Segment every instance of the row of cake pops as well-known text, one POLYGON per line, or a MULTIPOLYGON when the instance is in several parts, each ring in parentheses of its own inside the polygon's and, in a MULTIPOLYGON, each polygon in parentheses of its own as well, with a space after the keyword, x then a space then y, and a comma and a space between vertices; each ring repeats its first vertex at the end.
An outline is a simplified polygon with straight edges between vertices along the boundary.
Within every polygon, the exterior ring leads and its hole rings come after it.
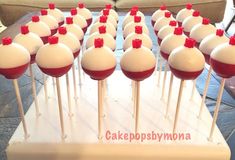
MULTIPOLYGON (((199 12, 192 9, 192 5, 187 3, 186 8, 179 11, 175 19, 164 5, 152 15, 152 23, 156 34, 158 38, 158 42, 160 46, 160 52, 163 58, 168 61, 168 63, 172 72, 171 75, 167 101, 166 116, 167 116, 170 104, 171 93, 173 80, 173 74, 182 80, 181 83, 175 117, 173 132, 175 132, 178 117, 181 98, 183 88, 182 87, 184 80, 194 80, 194 86, 195 84, 195 80, 204 69, 204 61, 206 61, 210 66, 200 107, 199 118, 201 118, 203 106, 205 101, 211 74, 212 68, 218 75, 222 77, 221 85, 214 113, 212 125, 209 136, 209 140, 212 140, 213 133, 217 118, 223 90, 225 79, 235 75, 235 58, 234 54, 235 50, 234 43, 235 37, 233 36, 229 39, 224 35, 224 31, 220 29, 216 29, 213 25, 210 24, 209 19, 201 17, 199 12), (178 26, 184 26, 182 28, 178 26), (188 35, 191 38, 187 38, 188 35), (185 36, 183 33, 184 30, 185 36), (195 43, 196 49, 194 46, 195 43)), ((165 82, 166 76, 166 68, 165 71, 162 92, 162 97, 164 97, 165 82)))
MULTIPOLYGON (((64 17, 63 12, 56 8, 54 4, 50 3, 48 9, 41 9, 41 16, 33 16, 31 21, 25 25, 21 27, 21 33, 16 36, 13 44, 11 37, 4 37, 2 40, 2 44, 0 47, 1 54, 0 69, 0 74, 4 76, 8 79, 12 79, 13 81, 17 98, 19 111, 23 126, 25 138, 29 135, 27 130, 22 103, 18 86, 17 79, 26 71, 29 65, 31 80, 32 78, 32 88, 36 111, 36 116, 40 115, 36 93, 35 81, 32 69, 32 64, 36 61, 40 69, 46 74, 57 78, 57 82, 59 81, 58 77, 64 75, 71 68, 74 59, 78 56, 85 32, 92 21, 92 15, 90 11, 83 6, 85 4, 79 3, 77 8, 71 10, 72 17, 66 17, 66 24, 64 24, 64 17), (56 36, 50 38, 50 36, 56 33, 56 36), (54 45, 59 41, 59 45, 54 45), (45 48, 48 48, 46 52, 44 52, 45 48), (64 27, 57 28, 62 25, 64 27), (49 40, 49 44, 45 44, 48 42, 49 40)), ((59 106, 60 116, 63 116, 61 108, 61 98, 58 98, 59 106)), ((60 96, 60 91, 59 82, 57 85, 58 97, 60 96)), ((45 88, 46 101, 47 99, 47 93, 45 88)), ((61 118, 61 123, 63 123, 63 118, 61 118)), ((73 76, 74 74, 74 68, 73 70, 73 76)), ((46 81, 44 83, 46 87, 46 81)))

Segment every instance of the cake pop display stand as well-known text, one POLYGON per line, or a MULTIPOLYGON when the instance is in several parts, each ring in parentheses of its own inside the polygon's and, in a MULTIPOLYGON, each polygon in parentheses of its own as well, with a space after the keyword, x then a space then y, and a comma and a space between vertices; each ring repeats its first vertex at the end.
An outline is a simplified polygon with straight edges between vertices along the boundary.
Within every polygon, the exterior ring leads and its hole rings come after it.
MULTIPOLYGON (((166 100, 160 100, 161 94, 161 88, 156 86, 156 79, 154 75, 142 82, 140 87, 139 122, 138 131, 143 139, 135 140, 131 140, 130 135, 135 133, 135 118, 133 118, 133 102, 131 98, 132 94, 131 84, 131 80, 125 77, 121 71, 116 71, 107 79, 107 97, 104 101, 103 110, 106 116, 102 118, 102 140, 98 139, 98 116, 97 81, 92 80, 87 76, 84 78, 83 85, 79 86, 78 91, 79 101, 71 100, 71 105, 74 116, 68 116, 69 111, 67 103, 66 80, 65 76, 60 78, 62 103, 64 119, 64 131, 67 136, 65 139, 61 139, 61 133, 58 110, 57 97, 54 93, 52 79, 48 77, 48 96, 50 97, 46 103, 43 89, 39 92, 38 97, 41 115, 40 117, 35 117, 35 108, 33 103, 24 117, 28 125, 28 132, 30 136, 25 141, 22 124, 21 122, 9 142, 9 145, 6 151, 9 160, 74 160, 106 160, 110 159, 121 160, 154 160, 158 159, 165 160, 230 160, 230 150, 217 126, 215 128, 212 141, 208 140, 210 130, 212 122, 212 118, 205 104, 203 110, 200 120, 198 114, 200 109, 201 97, 195 89, 193 100, 190 100, 193 85, 193 81, 185 81, 184 90, 182 95, 181 104, 175 136, 172 134, 174 117, 176 109, 176 104, 179 90, 180 80, 174 77, 171 96, 171 100, 167 118, 165 117, 166 109, 166 100), (157 136, 151 136, 154 132, 157 136)), ((167 72, 166 87, 169 88, 170 72, 167 72)), ((71 79, 71 88, 74 86, 71 79)), ((70 90, 72 95, 74 95, 73 90, 70 90)))

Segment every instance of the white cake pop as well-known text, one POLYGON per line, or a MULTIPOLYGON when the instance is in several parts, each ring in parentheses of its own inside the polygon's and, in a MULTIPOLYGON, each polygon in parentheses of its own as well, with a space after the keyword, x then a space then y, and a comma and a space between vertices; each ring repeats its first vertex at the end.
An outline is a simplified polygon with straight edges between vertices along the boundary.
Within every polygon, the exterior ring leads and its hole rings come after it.
POLYGON ((225 36, 224 35, 224 31, 220 29, 217 29, 216 33, 214 34, 209 35, 202 40, 199 47, 200 50, 203 54, 207 63, 210 64, 210 55, 213 50, 214 49, 219 45, 223 43, 225 43, 229 42, 229 39, 225 36))
POLYGON ((203 18, 200 16, 200 12, 195 10, 192 15, 193 16, 189 16, 183 21, 182 25, 184 29, 185 34, 186 34, 188 37, 193 27, 197 24, 201 23, 203 18))
POLYGON ((132 41, 135 39, 141 39, 142 41, 141 40, 141 45, 151 50, 152 48, 152 41, 150 37, 144 33, 143 32, 142 26, 136 26, 135 28, 135 32, 127 36, 125 40, 124 41, 123 46, 123 50, 125 51, 132 46, 132 41))
POLYGON ((59 27, 58 29, 58 33, 54 36, 57 36, 59 39, 59 43, 63 43, 64 44, 71 49, 72 53, 73 53, 74 59, 79 55, 80 51, 80 46, 81 48, 80 42, 76 36, 70 32, 67 32, 67 29, 64 27, 59 27))
POLYGON ((212 25, 210 23, 209 19, 205 18, 203 18, 201 23, 198 24, 193 27, 190 33, 190 37, 196 40, 196 46, 199 47, 200 42, 207 36, 216 32, 216 28, 212 25))
POLYGON ((57 21, 53 16, 49 15, 48 16, 48 11, 46 9, 42 9, 41 11, 41 15, 39 17, 40 21, 41 21, 47 24, 49 27, 51 31, 51 35, 53 35, 57 32, 58 26, 59 26, 57 21))
POLYGON ((168 35, 174 33, 175 27, 177 27, 177 22, 173 20, 169 22, 169 25, 167 25, 161 28, 158 33, 157 35, 158 39, 158 44, 160 45, 162 40, 168 35))
POLYGON ((172 51, 176 48, 184 45, 185 41, 187 37, 183 34, 183 28, 179 27, 174 29, 174 33, 172 34, 170 34, 164 38, 160 46, 160 52, 163 58, 167 60, 168 60, 168 58, 172 51))
POLYGON ((84 52, 81 62, 82 67, 85 72, 86 73, 93 79, 98 80, 102 80, 106 78, 112 74, 115 69, 116 65, 116 60, 114 52, 109 48, 106 46, 104 46, 104 42, 102 38, 97 38, 99 39, 95 39, 93 48, 92 46, 84 52))
POLYGON ((161 8, 157 10, 156 10, 153 14, 151 18, 151 23, 153 27, 154 25, 157 20, 165 15, 165 12, 170 12, 166 9, 168 8, 164 5, 163 5, 159 7, 161 8))
POLYGON ((131 15, 131 11, 134 10, 136 11, 136 15, 139 16, 141 16, 142 19, 145 20, 145 18, 144 14, 140 11, 139 12, 139 7, 137 6, 132 6, 132 8, 130 10, 125 16, 123 20, 124 20, 130 16, 131 15))
POLYGON ((147 34, 148 35, 149 35, 149 31, 147 25, 143 22, 141 22, 141 16, 134 16, 134 21, 127 24, 124 29, 123 33, 124 39, 130 34, 134 32, 135 30, 135 26, 142 26, 143 30, 143 33, 147 34))
POLYGON ((164 16, 160 18, 155 22, 154 27, 155 34, 157 35, 159 30, 165 26, 169 24, 170 21, 175 20, 171 14, 171 12, 165 12, 164 16))
POLYGON ((92 13, 86 8, 85 7, 84 3, 78 3, 78 7, 75 9, 77 9, 77 13, 81 16, 85 18, 87 22, 87 24, 89 27, 92 22, 92 13))
POLYGON ((40 37, 37 35, 31 32, 29 32, 28 26, 21 26, 21 33, 20 33, 14 38, 14 42, 19 44, 23 46, 23 47, 27 49, 30 54, 31 59, 30 62, 31 64, 35 62, 35 60, 36 54, 39 48, 43 46, 43 43, 40 37))
POLYGON ((49 15, 53 16, 57 21, 59 26, 63 25, 64 23, 64 15, 62 11, 57 8, 55 8, 55 4, 53 3, 49 3, 48 6, 49 8, 47 10, 49 15))
MULTIPOLYGON (((110 16, 110 10, 106 9, 103 9, 100 16, 103 16, 101 15, 107 16, 107 21, 113 24, 114 27, 117 28, 117 22, 111 14, 110 16)), ((95 21, 95 23, 99 21, 99 16, 95 21)))
POLYGON ((79 40, 81 45, 83 43, 84 33, 82 29, 77 25, 73 23, 73 17, 66 17, 66 24, 62 26, 66 27, 67 31, 73 33, 79 40))
POLYGON ((30 32, 32 32, 36 34, 41 38, 44 43, 44 44, 48 42, 48 37, 51 36, 51 31, 48 25, 45 23, 41 21, 40 22, 39 16, 33 16, 31 21, 28 23, 27 24, 28 27, 30 32))
POLYGON ((90 33, 88 34, 92 35, 91 34, 98 31, 100 26, 101 26, 105 25, 106 27, 106 29, 107 33, 111 34, 115 39, 116 37, 116 31, 115 27, 111 23, 107 21, 107 16, 100 16, 99 18, 99 22, 94 23, 91 27, 90 29, 90 33))
POLYGON ((182 9, 178 12, 176 16, 176 20, 178 21, 178 25, 181 26, 182 26, 182 23, 187 17, 192 16, 192 15, 194 11, 194 9, 192 9, 192 5, 193 4, 190 3, 186 4, 186 7, 182 9))
POLYGON ((18 44, 14 43, 12 43, 12 39, 9 37, 6 37, 2 38, 2 43, 0 46, 0 73, 8 79, 16 79, 20 77, 27 69, 30 62, 30 55, 28 51, 22 46, 18 44))
MULTIPOLYGON (((111 17, 112 15, 113 17, 116 21, 117 22, 118 22, 119 17, 117 12, 113 9, 112 10, 112 5, 110 4, 106 4, 105 7, 105 9, 108 9, 110 13, 111 17)), ((101 16, 103 14, 101 10, 101 16)))
POLYGON ((100 25, 99 30, 98 32, 95 32, 89 36, 86 42, 86 49, 87 49, 93 46, 94 44, 95 39, 100 38, 102 38, 104 42, 104 45, 108 47, 112 50, 114 51, 116 48, 116 42, 114 38, 108 33, 106 31, 106 26, 101 26, 100 25))
POLYGON ((37 53, 36 58, 36 62, 39 67, 42 71, 44 73, 53 77, 60 77, 67 73, 70 69, 72 66, 74 60, 72 51, 65 45, 61 43, 58 43, 59 41, 58 37, 54 36, 48 38, 48 44, 45 45, 40 48, 37 53))
MULTIPOLYGON (((138 10, 136 9, 131 9, 129 13, 124 17, 122 25, 122 29, 124 29, 127 24, 134 21, 134 16, 135 16, 139 15, 137 14, 138 10)), ((141 22, 144 22, 145 21, 145 17, 140 15, 138 16, 141 16, 141 22)))
POLYGON ((73 16, 73 20, 74 24, 76 24, 82 29, 84 33, 86 33, 88 26, 85 18, 81 16, 78 14, 77 15, 77 10, 78 9, 74 8, 70 11, 72 18, 73 16))

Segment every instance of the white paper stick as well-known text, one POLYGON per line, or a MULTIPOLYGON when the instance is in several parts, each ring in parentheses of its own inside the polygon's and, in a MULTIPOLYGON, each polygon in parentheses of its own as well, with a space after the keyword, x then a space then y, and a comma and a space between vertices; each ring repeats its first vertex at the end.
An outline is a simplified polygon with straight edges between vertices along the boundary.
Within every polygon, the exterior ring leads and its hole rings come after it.
POLYGON ((166 83, 167 71, 168 65, 166 61, 165 66, 164 74, 163 81, 162 92, 161 96, 161 100, 163 100, 165 95, 165 83, 166 85, 165 81, 166 83))
POLYGON ((46 81, 47 78, 45 74, 43 72, 43 78, 44 90, 45 100, 47 104, 48 102, 48 97, 47 84, 47 79, 46 81))
POLYGON ((71 100, 70 87, 69 76, 68 72, 66 75, 66 79, 67 91, 67 95, 68 105, 69 113, 68 114, 70 117, 73 116, 72 110, 71 107, 71 100))
POLYGON ((74 63, 72 67, 73 81, 74 95, 75 100, 79 99, 78 98, 77 94, 77 90, 76 79, 75 68, 74 63))
POLYGON ((140 99, 139 101, 140 91, 140 82, 138 81, 136 81, 136 107, 134 108, 136 108, 135 123, 135 133, 138 133, 139 127, 139 103, 140 99))
POLYGON ((102 82, 100 79, 98 82, 98 139, 102 139, 102 119, 103 113, 102 98, 102 82))
POLYGON ((194 95, 196 87, 196 80, 197 79, 193 80, 193 86, 191 95, 190 100, 193 100, 194 95))
POLYGON ((165 118, 167 118, 169 110, 171 98, 172 90, 173 78, 173 74, 171 71, 170 81, 168 93, 167 104, 165 116, 165 118))

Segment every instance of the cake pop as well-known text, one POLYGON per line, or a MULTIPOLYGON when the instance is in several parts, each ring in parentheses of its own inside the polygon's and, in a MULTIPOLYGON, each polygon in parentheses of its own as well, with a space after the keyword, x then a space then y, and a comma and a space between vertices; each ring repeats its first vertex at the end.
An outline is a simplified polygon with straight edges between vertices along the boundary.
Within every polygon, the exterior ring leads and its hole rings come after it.
POLYGON ((51 35, 54 35, 57 31, 58 27, 58 23, 57 21, 53 16, 49 15, 48 16, 48 11, 44 9, 42 9, 41 12, 41 16, 39 16, 40 21, 41 21, 47 24, 49 27, 51 31, 51 35))
POLYGON ((154 30, 156 35, 157 35, 159 30, 165 26, 169 24, 170 21, 175 20, 172 16, 170 12, 165 12, 165 15, 157 20, 154 25, 154 30))
POLYGON ((134 16, 134 21, 127 24, 124 29, 123 33, 124 39, 130 34, 134 32, 135 30, 135 26, 142 26, 143 30, 143 33, 147 34, 148 35, 149 35, 149 31, 147 25, 143 22, 141 22, 141 16, 134 16))
MULTIPOLYGON (((185 41, 187 37, 184 35, 183 34, 183 28, 179 27, 178 27, 174 29, 174 33, 172 34, 170 34, 164 38, 160 46, 160 52, 162 56, 165 60, 168 60, 168 58, 172 51, 176 48, 184 45, 185 41)), ((162 92, 161 99, 165 98, 164 97, 165 91, 165 84, 167 73, 167 65, 166 63, 165 69, 163 81, 162 92)), ((172 83, 168 86, 171 87, 172 83)), ((171 94, 171 89, 170 92, 167 94, 171 94)), ((166 105, 169 106, 169 104, 166 105)), ((168 97, 169 99, 169 96, 168 97)))
POLYGON ((92 13, 86 8, 85 7, 84 3, 78 3, 78 7, 75 9, 77 9, 77 13, 81 16, 85 18, 87 22, 87 24, 89 27, 92 22, 92 13))
POLYGON ((143 32, 142 26, 136 26, 135 29, 135 33, 133 33, 127 36, 125 40, 124 41, 123 46, 123 50, 125 51, 132 46, 132 41, 135 39, 141 39, 142 41, 141 40, 141 45, 147 47, 148 49, 152 49, 152 41, 150 37, 144 33, 143 32))
POLYGON ((218 115, 220 105, 224 88, 225 82, 226 79, 231 77, 235 76, 235 36, 231 36, 229 41, 228 43, 224 43, 218 46, 212 51, 210 61, 211 66, 218 76, 222 77, 221 83, 219 91, 217 100, 213 117, 212 127, 211 128, 209 136, 209 140, 212 141, 214 130, 218 115))
POLYGON ((66 17, 66 25, 63 26, 66 27, 67 31, 72 33, 73 34, 79 39, 81 45, 83 43, 84 33, 82 29, 77 25, 73 23, 73 17, 66 17))
POLYGON ((38 35, 42 40, 44 44, 47 43, 48 37, 51 36, 51 31, 48 25, 45 23, 41 21, 40 22, 39 16, 33 16, 31 21, 28 23, 27 24, 28 27, 30 32, 32 32, 38 35))
MULTIPOLYGON (((124 29, 127 24, 134 21, 134 16, 135 16, 139 15, 137 14, 138 10, 136 9, 131 9, 129 13, 124 17, 122 25, 122 29, 124 29)), ((138 16, 141 16, 141 22, 144 22, 145 21, 145 17, 140 15, 138 16)))
POLYGON ((207 36, 211 34, 216 32, 216 28, 212 25, 210 24, 210 20, 206 18, 203 18, 202 21, 202 23, 200 23, 194 26, 191 31, 190 33, 190 37, 196 40, 196 46, 199 47, 200 42, 207 36))
MULTIPOLYGON (((117 22, 111 14, 110 16, 110 10, 106 9, 104 9, 103 8, 102 13, 100 16, 103 16, 101 15, 106 16, 107 16, 107 21, 111 23, 111 25, 112 23, 114 27, 117 28, 117 22)), ((99 21, 99 17, 95 20, 95 23, 99 21)))
POLYGON ((116 49, 116 42, 114 38, 108 33, 106 31, 106 26, 100 26, 99 28, 99 32, 95 32, 89 36, 86 42, 86 49, 87 49, 93 46, 94 44, 94 40, 98 38, 102 38, 104 42, 104 45, 108 47, 113 51, 116 49))
POLYGON ((99 18, 99 22, 94 23, 91 27, 90 30, 90 35, 93 33, 98 31, 100 26, 101 26, 105 25, 106 27, 106 29, 107 33, 111 34, 115 39, 116 37, 116 30, 114 26, 109 22, 107 20, 107 16, 100 16, 99 18))
POLYGON ((29 32, 28 26, 21 26, 21 33, 17 35, 14 39, 14 42, 21 45, 22 46, 26 49, 27 49, 30 54, 30 56, 31 58, 29 67, 30 71, 30 75, 32 82, 32 91, 34 99, 36 110, 36 114, 37 116, 40 115, 39 112, 38 101, 36 91, 36 86, 31 63, 32 65, 35 61, 35 57, 37 52, 39 48, 43 46, 43 43, 41 39, 36 34, 29 32))
POLYGON ((55 4, 53 3, 49 3, 48 6, 49 8, 47 10, 49 15, 53 16, 57 21, 59 26, 63 25, 64 23, 64 15, 62 11, 57 8, 55 8, 55 4))
POLYGON ((138 132, 139 120, 139 97, 140 81, 141 81, 151 76, 154 71, 156 62, 155 57, 152 51, 142 45, 142 40, 140 39, 134 39, 132 42, 132 47, 124 52, 123 56, 121 58, 120 63, 122 71, 127 77, 135 81, 136 85, 136 90, 135 101, 136 99, 135 105, 136 103, 135 110, 136 110, 135 115, 135 130, 136 134, 138 132))
POLYGON ((177 22, 173 20, 169 22, 169 25, 167 25, 161 28, 158 33, 157 35, 158 39, 158 44, 160 45, 162 40, 168 35, 171 34, 175 33, 174 32, 176 26, 177 28, 177 22))
POLYGON ((165 12, 170 12, 166 9, 168 8, 164 5, 163 5, 159 7, 161 8, 157 10, 156 10, 153 14, 151 18, 151 23, 153 27, 154 25, 157 20, 165 15, 165 12))
POLYGON ((182 9, 177 13, 176 18, 177 21, 179 26, 182 26, 182 23, 187 17, 192 16, 192 15, 194 11, 194 9, 192 9, 192 5, 193 4, 190 3, 186 4, 186 7, 182 9))
POLYGON ((72 51, 65 45, 61 43, 58 43, 59 39, 55 36, 53 36, 48 38, 48 44, 45 45, 40 48, 37 53, 36 58, 36 62, 39 67, 41 71, 50 76, 55 77, 56 77, 56 81, 57 91, 59 110, 60 119, 61 131, 61 138, 65 140, 66 137, 64 129, 64 125, 63 114, 61 97, 60 86, 59 78, 68 72, 72 66, 74 60, 72 51))
POLYGON ((74 8, 70 11, 72 18, 73 16, 73 20, 74 24, 76 24, 82 29, 84 33, 86 33, 88 25, 87 24, 86 19, 78 14, 77 15, 77 10, 78 9, 74 8))
POLYGON ((200 12, 195 10, 192 15, 193 16, 189 16, 183 21, 182 25, 184 29, 185 34, 186 34, 188 37, 193 27, 197 24, 201 23, 202 21, 202 17, 200 16, 200 12))
POLYGON ((179 92, 176 109, 174 124, 173 128, 173 132, 174 134, 176 129, 179 113, 181 98, 183 90, 183 84, 185 80, 191 80, 195 79, 200 75, 204 68, 205 62, 205 60, 203 54, 195 47, 195 40, 194 40, 190 38, 186 38, 184 46, 181 46, 173 50, 170 55, 168 59, 169 65, 171 70, 173 74, 181 80, 179 92))
POLYGON ((98 138, 101 139, 102 137, 102 132, 101 127, 102 129, 101 119, 103 114, 102 111, 103 106, 102 105, 102 87, 101 85, 103 80, 109 76, 114 72, 116 65, 116 61, 114 53, 112 50, 105 46, 104 47, 104 42, 102 38, 96 38, 94 42, 94 46, 86 50, 83 55, 81 62, 82 67, 85 73, 89 75, 92 79, 97 80, 98 80, 98 138))
POLYGON ((17 80, 27 69, 30 62, 30 55, 28 51, 25 48, 18 44, 14 43, 12 43, 12 39, 9 37, 6 37, 2 38, 2 43, 0 46, 0 75, 2 75, 9 79, 13 80, 13 84, 14 86, 18 104, 18 108, 21 120, 23 125, 24 135, 25 139, 29 137, 28 132, 24 116, 24 112, 21 98, 17 80))
MULTIPOLYGON (((112 5, 110 4, 106 4, 105 7, 105 9, 108 9, 111 16, 113 16, 113 17, 116 21, 117 23, 119 18, 119 17, 117 12, 113 9, 112 10, 112 5)), ((102 14, 102 11, 101 12, 102 14)))

